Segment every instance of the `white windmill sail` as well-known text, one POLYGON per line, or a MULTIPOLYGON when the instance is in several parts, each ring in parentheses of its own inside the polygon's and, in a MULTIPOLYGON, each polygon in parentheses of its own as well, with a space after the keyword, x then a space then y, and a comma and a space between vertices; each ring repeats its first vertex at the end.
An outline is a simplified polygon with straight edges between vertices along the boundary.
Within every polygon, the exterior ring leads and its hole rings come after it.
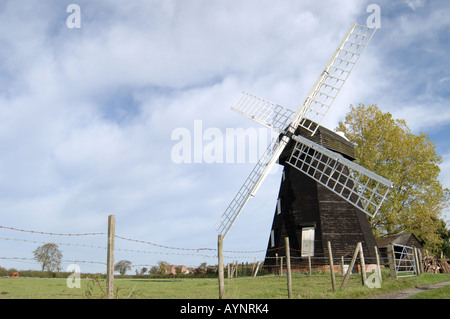
POLYGON ((314 135, 318 127, 327 113, 360 57, 376 31, 376 28, 370 28, 366 26, 359 25, 354 23, 333 55, 322 73, 311 90, 300 109, 304 111, 293 119, 293 126, 295 130, 298 124, 308 130, 314 135))
POLYGON ((392 182, 376 174, 332 151, 301 136, 294 136, 293 138, 296 142, 294 149, 286 163, 309 176, 345 200, 361 210, 369 216, 374 217, 378 211, 393 185, 392 182))
POLYGON ((254 196, 269 172, 280 156, 288 141, 287 137, 280 139, 274 138, 267 149, 255 166, 248 177, 223 214, 221 218, 215 227, 217 231, 225 237, 233 224, 250 198, 254 196))
POLYGON ((339 92, 348 78, 355 65, 377 29, 364 26, 354 23, 336 50, 304 101, 302 106, 296 112, 279 105, 246 92, 244 92, 236 103, 231 108, 235 111, 259 123, 280 133, 286 130, 287 126, 291 124, 291 133, 293 133, 299 124, 314 135, 319 125, 330 108, 339 92))
POLYGON ((251 94, 244 91, 237 102, 231 107, 231 109, 279 133, 284 132, 291 122, 291 119, 295 112, 291 110, 251 94))

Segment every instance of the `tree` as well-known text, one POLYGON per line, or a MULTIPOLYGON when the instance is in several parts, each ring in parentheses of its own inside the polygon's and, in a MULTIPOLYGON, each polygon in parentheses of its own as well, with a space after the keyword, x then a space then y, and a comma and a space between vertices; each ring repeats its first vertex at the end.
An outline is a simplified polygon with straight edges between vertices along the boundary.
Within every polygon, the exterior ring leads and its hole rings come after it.
POLYGON ((347 138, 356 145, 356 162, 370 170, 391 180, 395 184, 385 203, 376 216, 369 219, 375 236, 379 237, 407 232, 412 232, 425 243, 425 247, 434 251, 442 244, 442 239, 438 232, 441 213, 447 207, 450 196, 450 191, 444 188, 438 179, 440 171, 439 165, 442 161, 441 157, 436 154, 435 147, 426 134, 422 133, 416 136, 410 130, 404 120, 395 120, 390 113, 383 113, 376 105, 368 106, 361 104, 356 107, 352 105, 350 111, 336 129, 344 133, 347 138))
POLYGON ((438 232, 443 241, 443 243, 441 247, 441 251, 444 258, 450 258, 450 229, 448 229, 446 224, 444 220, 440 220, 439 223, 439 227, 438 232))
POLYGON ((152 266, 149 272, 150 275, 154 275, 158 274, 158 267, 156 266, 152 266))
POLYGON ((158 261, 158 263, 157 263, 159 267, 159 273, 162 275, 164 275, 169 266, 169 263, 165 261, 158 261))
POLYGON ((145 267, 144 267, 139 270, 137 269, 135 270, 136 276, 142 276, 149 270, 145 267))
POLYGON ((140 274, 140 275, 144 275, 148 270, 148 268, 144 267, 142 269, 141 267, 140 274))
POLYGON ((127 260, 121 260, 115 264, 114 270, 119 272, 121 275, 125 275, 125 274, 127 270, 131 270, 131 262, 127 260))
POLYGON ((47 243, 42 246, 38 247, 33 253, 34 255, 34 259, 42 265, 42 271, 46 270, 49 271, 58 271, 62 268, 60 266, 62 257, 62 253, 59 249, 57 244, 51 243, 47 243))
POLYGON ((199 266, 195 271, 196 274, 206 274, 208 267, 207 269, 207 264, 208 263, 204 262, 199 265, 199 266))

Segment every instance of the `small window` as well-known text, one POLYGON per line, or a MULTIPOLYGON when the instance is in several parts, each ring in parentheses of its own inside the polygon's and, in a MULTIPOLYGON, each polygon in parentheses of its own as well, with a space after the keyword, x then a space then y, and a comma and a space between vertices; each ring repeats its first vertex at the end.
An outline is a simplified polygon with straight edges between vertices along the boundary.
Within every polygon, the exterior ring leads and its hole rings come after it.
POLYGON ((310 256, 314 256, 314 246, 315 232, 315 228, 313 227, 305 227, 303 228, 302 229, 301 250, 301 256, 304 257, 310 256))
POLYGON ((281 214, 281 198, 279 198, 277 202, 277 213, 278 215, 281 214))
POLYGON ((271 244, 272 249, 275 245, 275 234, 274 232, 276 231, 272 230, 271 233, 271 238, 270 236, 271 244))

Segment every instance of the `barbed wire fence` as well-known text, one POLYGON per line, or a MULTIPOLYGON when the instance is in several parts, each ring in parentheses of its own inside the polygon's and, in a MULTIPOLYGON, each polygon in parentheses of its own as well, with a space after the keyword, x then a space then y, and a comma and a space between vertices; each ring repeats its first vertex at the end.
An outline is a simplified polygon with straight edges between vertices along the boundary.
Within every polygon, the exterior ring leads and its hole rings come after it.
MULTIPOLYGON (((241 277, 255 278, 260 275, 285 276, 291 274, 313 276, 332 276, 332 289, 336 290, 336 283, 334 283, 333 274, 344 276, 354 268, 357 273, 361 273, 363 280, 367 282, 366 268, 364 262, 370 265, 380 265, 380 260, 369 257, 355 260, 356 251, 343 254, 316 253, 312 256, 301 256, 301 251, 290 248, 288 253, 285 246, 276 248, 278 254, 273 257, 267 257, 268 250, 249 250, 245 251, 233 250, 223 250, 223 264, 225 268, 225 278, 230 279, 241 277), (289 255, 289 266, 287 261, 289 255)), ((217 278, 219 272, 218 249, 207 247, 185 248, 165 245, 154 242, 126 237, 114 233, 114 250, 113 254, 115 262, 124 259, 132 259, 138 256, 145 256, 139 260, 144 260, 149 256, 182 257, 193 257, 197 264, 187 264, 169 265, 164 274, 171 276, 178 276, 208 271, 217 278), (203 269, 198 268, 203 264, 203 269)), ((0 241, 8 243, 42 245, 50 241, 59 246, 76 249, 70 257, 64 257, 61 261, 67 264, 77 264, 93 266, 97 270, 93 273, 104 273, 108 265, 108 245, 105 245, 105 238, 111 234, 103 232, 77 233, 59 233, 36 231, 4 226, 0 226, 0 230, 18 233, 24 233, 39 237, 39 239, 1 236, 0 241), (85 257, 87 250, 94 250, 96 258, 89 260, 85 257), (43 241, 42 237, 51 238, 43 241)), ((0 260, 7 260, 15 262, 36 263, 35 259, 31 256, 5 256, 0 251, 0 260)), ((154 262, 148 263, 140 261, 133 265, 137 274, 144 275, 139 269, 147 269, 147 275, 151 275, 149 269, 156 266, 154 262)), ((381 259, 381 265, 387 262, 381 259)), ((114 278, 114 271, 111 276, 114 278)))
MULTIPOLYGON (((32 252, 37 246, 46 244, 50 242, 55 244, 59 247, 90 249, 100 251, 100 253, 95 253, 98 259, 90 260, 77 256, 66 257, 68 255, 64 250, 64 257, 60 262, 68 264, 87 264, 107 266, 106 258, 107 248, 105 237, 109 234, 105 232, 73 233, 43 232, 45 231, 23 229, 15 227, 0 226, 0 230, 8 231, 14 233, 21 233, 34 235, 40 238, 25 238, 21 237, 0 235, 0 242, 5 243, 5 247, 17 246, 19 244, 28 244, 34 246, 30 249, 27 257, 14 255, 5 256, 3 248, 3 254, 0 250, 0 260, 23 261, 36 265, 38 263, 33 256, 32 252)), ((193 248, 177 247, 165 245, 154 242, 131 238, 115 234, 115 260, 126 259, 130 256, 138 254, 143 255, 160 255, 162 259, 177 256, 195 257, 194 259, 198 261, 196 264, 182 264, 188 268, 196 268, 206 261, 208 265, 217 264, 217 249, 208 247, 199 247, 193 248), (127 243, 144 246, 142 248, 130 247, 127 243)), ((265 250, 242 251, 234 250, 228 250, 225 257, 227 261, 260 259, 264 258, 265 250)), ((151 267, 158 264, 154 262, 146 263, 132 264, 133 268, 140 267, 151 267)), ((13 249, 14 253, 20 249, 13 249)))
MULTIPOLYGON (((102 249, 106 249, 106 247, 98 245, 94 245, 87 243, 74 243, 73 240, 76 237, 80 238, 83 237, 97 237, 106 235, 106 233, 63 233, 47 232, 32 230, 21 229, 17 228, 4 226, 0 226, 0 230, 4 230, 21 233, 25 233, 35 235, 47 237, 60 237, 58 238, 66 237, 70 237, 70 241, 56 241, 52 239, 46 240, 35 240, 27 238, 0 237, 0 241, 4 241, 14 243, 43 244, 51 242, 55 243, 59 246, 78 247, 89 248, 102 249)), ((89 261, 76 258, 72 260, 67 260, 63 259, 62 262, 66 263, 70 262, 71 263, 76 262, 80 263, 93 264, 105 264, 105 261, 89 261)), ((7 260, 14 260, 35 261, 35 259, 31 257, 1 256, 0 255, 0 259, 7 260)))

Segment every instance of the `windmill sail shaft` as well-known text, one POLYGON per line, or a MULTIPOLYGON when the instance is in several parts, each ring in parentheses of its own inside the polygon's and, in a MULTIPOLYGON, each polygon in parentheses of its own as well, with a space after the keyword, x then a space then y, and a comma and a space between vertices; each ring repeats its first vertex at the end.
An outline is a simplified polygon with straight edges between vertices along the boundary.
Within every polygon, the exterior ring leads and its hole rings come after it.
POLYGON ((286 163, 290 165, 309 176, 327 188, 371 217, 375 216, 389 192, 392 186, 392 182, 362 167, 338 154, 327 149, 301 136, 294 136, 293 139, 297 142, 289 159, 286 163))
POLYGON ((275 138, 271 143, 263 155, 255 166, 246 180, 240 189, 223 214, 220 220, 216 225, 216 229, 224 238, 250 198, 254 196, 269 172, 278 159, 289 140, 286 136, 281 139, 275 138))

